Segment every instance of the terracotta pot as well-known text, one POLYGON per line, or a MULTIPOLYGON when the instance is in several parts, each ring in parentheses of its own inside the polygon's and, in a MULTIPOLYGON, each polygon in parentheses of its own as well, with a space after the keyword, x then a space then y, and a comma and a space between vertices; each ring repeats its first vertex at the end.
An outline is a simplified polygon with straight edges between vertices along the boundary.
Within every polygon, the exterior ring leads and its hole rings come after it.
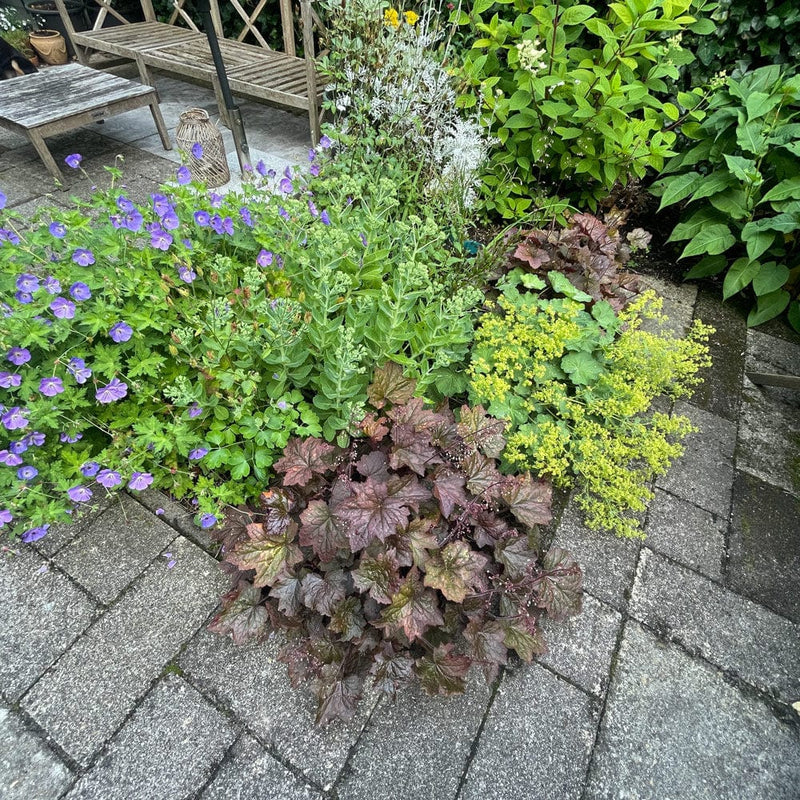
POLYGON ((30 41, 32 46, 45 64, 54 65, 66 64, 69 60, 68 57, 65 38, 57 31, 44 29, 30 32, 30 41))

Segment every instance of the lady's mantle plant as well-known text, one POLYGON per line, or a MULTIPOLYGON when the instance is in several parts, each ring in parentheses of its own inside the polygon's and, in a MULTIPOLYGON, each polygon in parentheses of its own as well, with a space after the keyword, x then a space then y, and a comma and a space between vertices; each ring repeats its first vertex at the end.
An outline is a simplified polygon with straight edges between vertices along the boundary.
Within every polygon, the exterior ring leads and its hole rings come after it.
POLYGON ((536 551, 534 528, 550 521, 550 486, 527 475, 501 476, 494 463, 504 447, 503 423, 486 416, 481 407, 461 409, 458 422, 448 408, 429 410, 397 365, 389 363, 377 372, 368 394, 375 411, 367 413, 347 447, 336 447, 318 438, 292 439, 274 468, 283 478, 262 496, 263 511, 229 550, 227 561, 241 572, 237 587, 227 595, 210 628, 241 643, 280 629, 290 638, 281 654, 294 685, 310 685, 320 701, 318 723, 353 716, 366 678, 391 697, 399 687, 416 678, 430 694, 463 692, 466 673, 476 663, 491 682, 511 650, 527 661, 546 651, 539 622, 544 612, 559 620, 581 610, 581 572, 568 553, 555 547, 543 555, 536 551))
MULTIPOLYGON (((308 179, 290 170, 279 176, 260 168, 245 195, 223 197, 191 185, 185 166, 178 171, 178 185, 164 188, 143 205, 135 204, 121 188, 96 194, 84 210, 47 211, 30 226, 7 209, 0 193, 0 406, 0 525, 30 539, 44 535, 49 524, 122 485, 137 490, 151 484, 198 500, 198 522, 210 527, 226 506, 257 497, 273 461, 293 435, 324 435, 329 441, 363 416, 362 404, 373 365, 390 358, 403 364, 429 395, 464 362, 472 336, 473 310, 483 295, 475 288, 449 293, 431 275, 449 260, 444 233, 430 217, 411 215, 403 221, 392 220, 397 188, 382 181, 369 196, 346 196, 337 164, 312 152, 308 179)), ((72 155, 67 163, 78 168, 81 156, 72 155)))
MULTIPOLYGON (((643 511, 652 496, 648 483, 682 453, 680 440, 692 429, 688 418, 651 411, 653 400, 662 394, 675 398, 690 394, 700 368, 710 364, 706 342, 712 330, 695 319, 685 339, 668 332, 653 292, 643 294, 617 313, 634 287, 629 274, 616 272, 627 257, 629 246, 611 229, 590 215, 576 215, 573 227, 559 232, 531 231, 514 252, 517 266, 497 284, 501 292, 494 313, 483 315, 472 351, 470 401, 485 404, 490 414, 508 421, 508 443, 502 459, 510 469, 529 468, 560 486, 578 485, 577 503, 586 513, 589 527, 610 529, 623 536, 642 536, 639 525, 628 511, 643 511)), ((633 239, 644 242, 641 231, 633 239)))

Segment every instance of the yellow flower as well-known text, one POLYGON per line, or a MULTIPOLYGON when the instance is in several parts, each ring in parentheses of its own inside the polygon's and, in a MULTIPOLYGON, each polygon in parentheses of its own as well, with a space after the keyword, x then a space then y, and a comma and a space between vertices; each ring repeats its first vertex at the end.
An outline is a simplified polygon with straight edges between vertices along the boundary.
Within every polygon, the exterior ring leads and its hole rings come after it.
POLYGON ((398 11, 393 8, 385 9, 384 16, 384 20, 385 24, 389 25, 395 28, 399 28, 400 22, 398 11))
POLYGON ((416 24, 420 17, 413 11, 405 11, 404 15, 406 23, 412 26, 416 24))

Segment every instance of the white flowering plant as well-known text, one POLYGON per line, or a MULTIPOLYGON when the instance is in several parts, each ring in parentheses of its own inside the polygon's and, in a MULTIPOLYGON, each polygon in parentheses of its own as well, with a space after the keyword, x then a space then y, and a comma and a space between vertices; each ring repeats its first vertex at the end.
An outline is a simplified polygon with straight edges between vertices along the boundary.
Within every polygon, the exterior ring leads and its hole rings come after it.
POLYGON ((483 179, 483 202, 487 210, 514 219, 530 211, 542 197, 557 195, 596 209, 599 201, 616 187, 645 176, 648 169, 660 170, 672 152, 679 123, 692 117, 703 93, 686 93, 688 108, 671 102, 670 95, 680 67, 695 59, 680 43, 685 30, 708 32, 698 14, 705 0, 630 0, 609 4, 604 16, 595 7, 564 0, 523 0, 508 6, 510 14, 495 13, 496 7, 484 1, 473 3, 471 13, 454 10, 453 21, 471 28, 474 38, 462 65, 463 91, 457 102, 462 108, 480 108, 485 123, 501 145, 491 155, 489 168, 483 179))
POLYGON ((322 70, 328 76, 327 102, 337 119, 338 141, 367 160, 377 162, 383 175, 387 166, 399 168, 397 178, 405 183, 406 204, 412 209, 421 203, 443 210, 443 218, 464 219, 466 211, 474 204, 480 174, 489 152, 489 137, 475 114, 465 117, 456 107, 456 92, 446 64, 450 44, 438 24, 438 9, 429 3, 421 13, 391 7, 381 0, 356 0, 347 3, 329 2, 329 54, 322 62, 322 70))

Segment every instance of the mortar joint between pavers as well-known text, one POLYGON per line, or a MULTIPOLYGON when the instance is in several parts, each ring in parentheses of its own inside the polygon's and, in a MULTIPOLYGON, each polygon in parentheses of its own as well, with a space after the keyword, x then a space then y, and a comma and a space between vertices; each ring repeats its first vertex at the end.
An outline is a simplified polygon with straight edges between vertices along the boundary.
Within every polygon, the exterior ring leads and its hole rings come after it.
POLYGON ((500 666, 498 674, 493 683, 489 699, 473 740, 462 771, 456 791, 454 796, 454 800, 459 800, 473 761, 477 754, 485 725, 492 709, 497 694, 502 683, 507 670, 505 666, 500 666))
POLYGON ((293 763, 280 754, 272 743, 266 741, 250 726, 236 715, 234 711, 226 705, 214 691, 202 685, 199 681, 195 681, 190 671, 182 674, 182 678, 200 694, 207 702, 231 722, 239 737, 243 732, 250 736, 275 760, 301 781, 316 791, 327 795, 323 787, 304 773, 293 763))

